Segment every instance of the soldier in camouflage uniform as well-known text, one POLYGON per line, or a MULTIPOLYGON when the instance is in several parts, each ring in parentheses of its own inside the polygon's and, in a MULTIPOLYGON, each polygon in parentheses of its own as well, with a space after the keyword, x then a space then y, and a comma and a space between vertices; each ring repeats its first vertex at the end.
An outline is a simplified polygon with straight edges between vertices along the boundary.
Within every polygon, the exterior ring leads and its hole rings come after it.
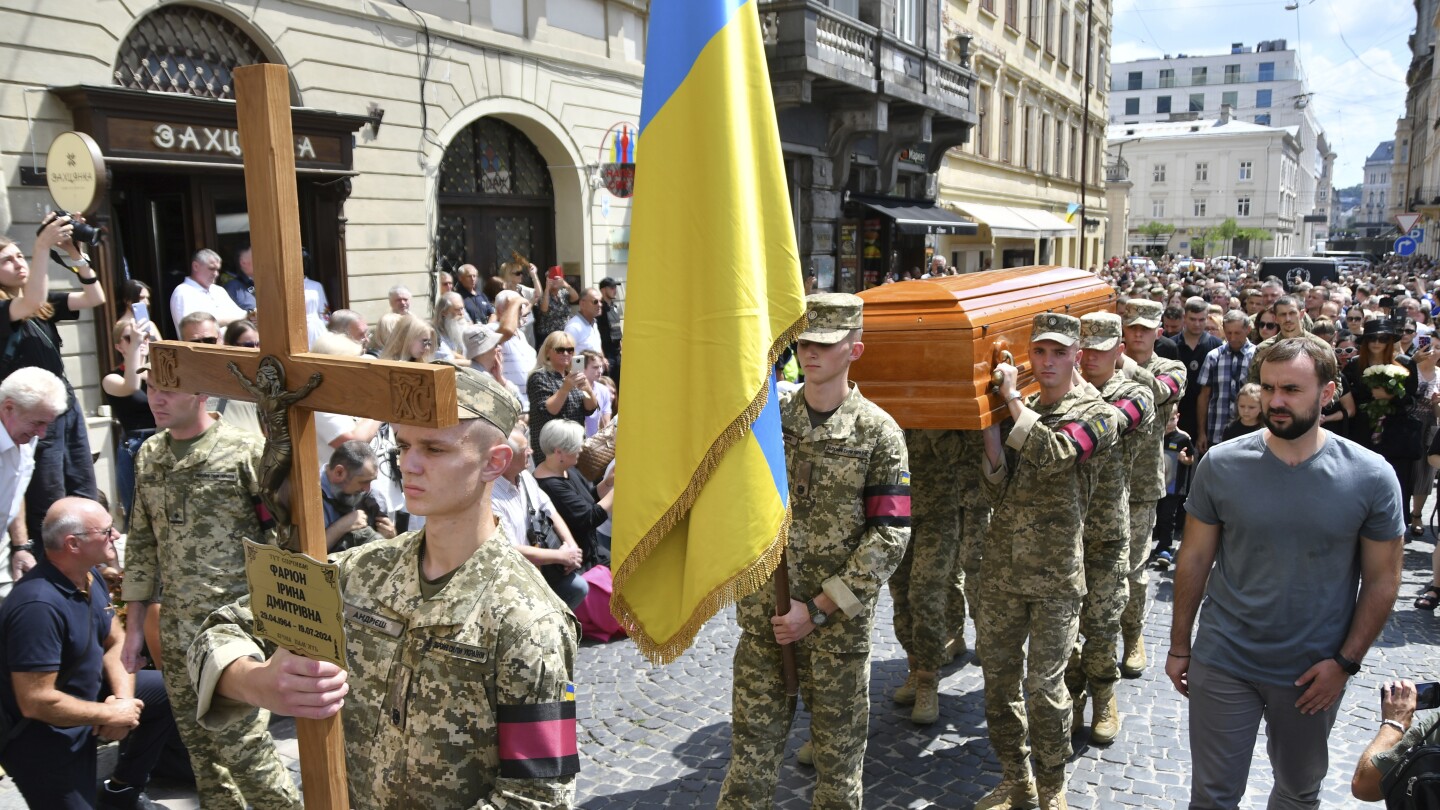
POLYGON ((962 431, 961 436, 962 451, 957 466, 957 492, 960 505, 960 540, 956 563, 953 569, 946 624, 950 629, 951 637, 946 650, 947 658, 951 660, 967 651, 964 636, 967 607, 971 619, 978 627, 980 604, 979 595, 980 572, 985 532, 990 520, 990 503, 981 479, 983 445, 979 431, 962 431))
MULTIPOLYGON (((896 636, 907 654, 908 678, 894 694, 895 703, 912 706, 911 721, 925 726, 937 721, 939 712, 937 683, 938 669, 954 657, 947 650, 951 625, 941 617, 946 617, 961 532, 960 487, 963 432, 958 430, 930 430, 912 429, 904 432, 912 473, 912 536, 902 561, 888 582, 894 602, 894 627, 896 636)), ((960 626, 963 630, 963 600, 960 626)))
POLYGON ((1033 807, 1038 799, 1046 810, 1067 808, 1065 764, 1070 755, 1071 702, 1063 674, 1077 636, 1085 585, 1081 527, 1099 469, 1085 462, 1115 442, 1118 422, 1111 408, 1079 377, 1075 367, 1080 326, 1077 318, 1049 312, 1035 317, 1028 356, 1040 393, 1026 399, 1017 391, 1017 370, 1009 364, 999 364, 999 392, 1015 421, 1004 441, 998 423, 982 431, 985 445, 984 484, 991 491, 992 517, 985 539, 980 588, 983 620, 976 627, 985 685, 986 715, 992 747, 1003 768, 1003 781, 976 806, 980 810, 1017 806, 1033 807), (1035 772, 1032 778, 1028 739, 1034 750, 1035 772))
POLYGON ((135 499, 128 540, 122 597, 127 603, 128 628, 121 658, 132 673, 140 668, 147 603, 158 597, 158 582, 165 581, 165 600, 159 616, 159 637, 168 664, 162 671, 178 729, 190 755, 201 805, 206 808, 300 808, 299 793, 275 750, 267 712, 251 711, 227 734, 214 734, 197 725, 195 687, 179 658, 211 611, 247 593, 241 538, 269 540, 256 512, 260 489, 257 472, 262 449, 259 437, 218 421, 205 410, 205 396, 150 390, 149 403, 160 431, 145 441, 137 455, 135 499))
POLYGON ((773 587, 766 587, 740 601, 736 611, 742 633, 734 657, 731 763, 719 799, 719 808, 772 808, 781 756, 795 707, 795 699, 786 695, 782 675, 782 643, 795 649, 802 698, 811 712, 812 757, 818 773, 813 802, 816 808, 860 808, 869 710, 870 642, 879 592, 903 557, 910 532, 910 479, 903 433, 888 414, 864 398, 848 377, 849 364, 860 356, 861 298, 842 294, 820 294, 807 297, 807 329, 800 335, 797 356, 807 376, 804 386, 782 399, 781 413, 792 516, 785 553, 792 599, 783 616, 776 615, 773 587))
POLYGON ((1129 474, 1130 523, 1128 599, 1121 617, 1121 631, 1124 645, 1120 669, 1125 677, 1137 677, 1147 665, 1142 633, 1147 607, 1147 563, 1156 519, 1156 507, 1165 490, 1162 446, 1167 422, 1178 406, 1187 384, 1187 369, 1180 361, 1161 357, 1154 353, 1155 342, 1160 333, 1164 305, 1151 301, 1132 300, 1126 303, 1122 323, 1125 341, 1122 374, 1152 390, 1155 406, 1155 419, 1142 433, 1129 474))
POLYGON ((396 426, 408 508, 427 517, 426 528, 337 554, 345 605, 348 673, 329 663, 303 658, 253 638, 248 597, 215 612, 189 650, 188 666, 200 694, 200 723, 222 729, 249 709, 244 702, 303 717, 331 717, 342 703, 350 803, 358 809, 568 807, 574 801, 574 776, 578 771, 573 674, 579 625, 533 565, 517 553, 490 509, 493 482, 509 464, 511 450, 504 441, 519 415, 519 403, 489 376, 462 370, 456 374, 459 425, 444 429, 396 426), (283 673, 295 681, 292 689, 275 689, 273 679, 283 673))
POLYGON ((1090 313, 1081 318, 1082 376, 1115 411, 1120 438, 1113 447, 1096 455, 1090 463, 1100 469, 1096 488, 1090 500, 1084 526, 1086 596, 1082 608, 1080 627, 1085 643, 1072 657, 1066 676, 1074 707, 1074 728, 1081 726, 1087 690, 1095 698, 1091 737, 1096 744, 1109 744, 1117 737, 1120 722, 1115 694, 1115 682, 1118 678, 1116 647, 1121 615, 1129 597, 1128 588, 1130 526, 1128 477, 1141 440, 1154 423, 1154 398, 1149 388, 1117 372, 1117 361, 1123 354, 1121 317, 1111 313, 1090 313))

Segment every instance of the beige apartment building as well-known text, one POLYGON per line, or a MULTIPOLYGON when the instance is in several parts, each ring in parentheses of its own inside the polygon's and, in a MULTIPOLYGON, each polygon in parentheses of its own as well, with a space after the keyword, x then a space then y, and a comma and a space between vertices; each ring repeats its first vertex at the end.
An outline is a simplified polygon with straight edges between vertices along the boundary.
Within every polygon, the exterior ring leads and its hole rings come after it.
POLYGON ((1107 222, 1103 169, 1110 67, 1111 2, 1104 0, 950 0, 944 26, 946 35, 968 40, 968 55, 977 80, 973 94, 977 121, 968 143, 949 152, 938 176, 938 199, 943 206, 977 222, 976 235, 939 237, 938 253, 965 271, 1035 264, 1081 265, 1082 237, 1085 266, 1098 265, 1108 258, 1101 253, 1107 222), (1066 223, 1068 205, 1083 202, 1085 206, 1083 238, 1079 213, 1066 223))

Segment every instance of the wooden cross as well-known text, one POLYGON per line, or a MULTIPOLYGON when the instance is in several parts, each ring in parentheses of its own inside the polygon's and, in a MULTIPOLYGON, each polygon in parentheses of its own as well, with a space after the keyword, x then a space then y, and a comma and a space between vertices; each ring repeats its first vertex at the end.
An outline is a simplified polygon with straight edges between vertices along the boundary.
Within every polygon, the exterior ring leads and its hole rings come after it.
MULTIPOLYGON (((234 70, 254 266, 256 305, 264 356, 273 358, 284 368, 289 387, 300 388, 318 372, 324 379, 303 401, 288 408, 294 473, 290 478, 292 522, 298 532, 301 551, 323 561, 327 554, 313 411, 340 413, 413 426, 446 427, 457 423, 454 367, 319 355, 308 353, 295 164, 286 67, 259 63, 234 70)), ((151 347, 149 384, 158 388, 254 401, 229 367, 233 362, 246 377, 256 380, 263 350, 159 340, 151 347)), ((306 809, 339 810, 348 807, 342 727, 338 715, 326 720, 296 719, 306 809)))

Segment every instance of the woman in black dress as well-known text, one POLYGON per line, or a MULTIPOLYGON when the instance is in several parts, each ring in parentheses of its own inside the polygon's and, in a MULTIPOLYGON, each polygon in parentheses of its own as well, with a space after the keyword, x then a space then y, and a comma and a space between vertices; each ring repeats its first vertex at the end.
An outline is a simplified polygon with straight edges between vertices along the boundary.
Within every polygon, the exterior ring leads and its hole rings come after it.
POLYGON ((551 499, 583 554, 582 571, 598 565, 610 566, 610 548, 599 539, 597 529, 609 519, 613 501, 613 477, 608 477, 596 488, 576 469, 584 439, 584 426, 571 420, 555 419, 541 431, 540 443, 546 458, 536 467, 534 475, 541 488, 551 499))

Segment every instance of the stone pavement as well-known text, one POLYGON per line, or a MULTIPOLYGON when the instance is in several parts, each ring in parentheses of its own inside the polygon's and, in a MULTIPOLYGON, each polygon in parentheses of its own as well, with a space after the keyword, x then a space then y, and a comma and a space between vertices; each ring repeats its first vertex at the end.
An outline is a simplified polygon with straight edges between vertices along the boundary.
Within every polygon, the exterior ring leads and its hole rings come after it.
MULTIPOLYGON (((705 625, 691 650, 667 667, 650 667, 629 642, 581 645, 577 670, 582 770, 578 784, 578 805, 583 808, 713 808, 728 763, 731 657, 737 634, 731 610, 705 625)), ((941 720, 929 728, 916 727, 887 697, 904 679, 904 656, 891 631, 892 607, 887 593, 880 604, 872 666, 870 738, 865 772, 866 808, 968 808, 999 780, 998 766, 989 749, 984 722, 981 674, 971 655, 965 654, 943 672, 941 720)), ((1106 749, 1087 745, 1084 734, 1077 736, 1068 799, 1075 808, 1184 808, 1189 775, 1185 702, 1172 688, 1157 661, 1168 645, 1171 576, 1152 574, 1150 592, 1154 598, 1145 637, 1153 663, 1139 679, 1122 681, 1117 693, 1124 718, 1120 739, 1106 749)), ((1378 686, 1388 678, 1438 679, 1432 651, 1440 635, 1440 618, 1413 608, 1413 599, 1429 579, 1433 535, 1406 544, 1404 579, 1394 614, 1346 694, 1330 743, 1331 762, 1323 793, 1324 807, 1360 807, 1347 790, 1354 764, 1378 728, 1378 686)), ((814 770, 796 765, 793 752, 807 737, 807 718, 802 708, 786 751, 775 804, 781 808, 808 808, 814 770)), ((1271 783, 1262 730, 1243 808, 1263 808, 1271 783)), ((197 808, 193 792, 174 785, 156 784, 151 794, 169 808, 197 808)), ((273 728, 285 759, 298 776, 293 722, 278 719, 273 728)), ((9 779, 0 783, 0 810, 25 807, 9 779)))

